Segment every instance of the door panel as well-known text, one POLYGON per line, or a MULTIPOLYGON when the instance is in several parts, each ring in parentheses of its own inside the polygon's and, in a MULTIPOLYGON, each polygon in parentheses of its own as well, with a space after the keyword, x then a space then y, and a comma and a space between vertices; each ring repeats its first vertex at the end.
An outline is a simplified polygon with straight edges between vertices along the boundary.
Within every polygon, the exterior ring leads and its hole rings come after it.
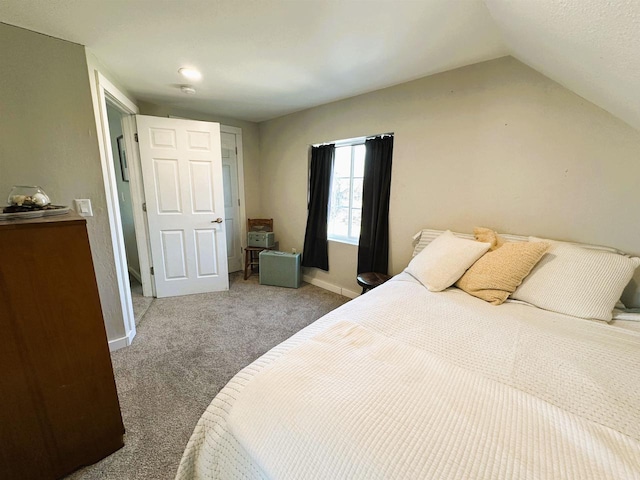
POLYGON ((232 179, 231 166, 228 162, 228 148, 226 151, 223 145, 223 155, 227 154, 223 159, 223 165, 224 203, 226 216, 225 220, 226 224, 226 234, 227 252, 230 264, 229 269, 231 272, 233 259, 237 257, 241 257, 241 253, 238 248, 234 239, 235 226, 234 209, 234 205, 231 185, 232 179))
POLYGON ((197 273, 198 277, 214 276, 218 274, 218 271, 215 252, 217 248, 217 232, 212 229, 203 229, 201 230, 196 230, 195 233, 197 261, 197 273))
POLYGON ((137 119, 140 154, 147 207, 149 234, 157 296, 162 297, 224 290, 228 290, 228 277, 226 243, 226 229, 219 124, 187 120, 145 116, 137 115, 137 119), (221 223, 215 222, 218 218, 222 219, 221 223))
POLYGON ((165 230, 160 232, 162 241, 162 263, 164 267, 165 280, 182 279, 187 277, 186 253, 185 251, 184 232, 180 230, 178 231, 169 231, 165 230))
POLYGON ((156 200, 158 207, 158 214, 177 213, 181 213, 180 190, 180 182, 178 166, 178 159, 153 159, 154 171, 156 182, 155 186, 156 200))
POLYGON ((151 147, 156 149, 163 148, 176 149, 176 131, 169 129, 153 128, 152 126, 149 130, 149 134, 151 147))
POLYGON ((232 258, 233 257, 237 256, 240 252, 237 251, 233 237, 234 225, 234 219, 225 219, 226 227, 226 242, 229 247, 228 250, 228 257, 232 258))
POLYGON ((207 132, 197 131, 187 131, 188 147, 191 150, 207 151, 211 151, 211 146, 210 137, 207 132))
POLYGON ((213 175, 211 171, 211 162, 190 161, 190 176, 193 213, 208 213, 212 214, 214 210, 213 205, 213 199, 214 195, 212 181, 213 175))
POLYGON ((225 208, 232 208, 233 204, 232 192, 230 187, 232 179, 231 178, 231 166, 228 162, 229 154, 228 149, 225 153, 224 149, 222 153, 227 155, 223 159, 223 164, 222 168, 223 172, 223 184, 225 185, 224 192, 224 202, 225 208))
POLYGON ((221 133, 222 147, 222 157, 224 185, 224 197, 226 240, 228 259, 227 257, 228 268, 230 272, 242 270, 242 255, 240 237, 240 221, 238 175, 238 171, 236 149, 236 138, 234 134, 226 133, 221 133))

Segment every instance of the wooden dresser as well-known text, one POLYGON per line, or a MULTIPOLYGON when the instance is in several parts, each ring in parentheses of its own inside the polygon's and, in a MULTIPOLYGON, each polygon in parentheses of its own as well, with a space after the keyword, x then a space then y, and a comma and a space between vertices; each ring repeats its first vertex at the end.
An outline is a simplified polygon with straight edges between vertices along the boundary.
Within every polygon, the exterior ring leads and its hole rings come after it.
POLYGON ((0 221, 0 479, 58 479, 84 465, 92 464, 122 447, 124 430, 118 400, 88 238, 85 219, 73 213, 64 215, 26 220, 0 221))

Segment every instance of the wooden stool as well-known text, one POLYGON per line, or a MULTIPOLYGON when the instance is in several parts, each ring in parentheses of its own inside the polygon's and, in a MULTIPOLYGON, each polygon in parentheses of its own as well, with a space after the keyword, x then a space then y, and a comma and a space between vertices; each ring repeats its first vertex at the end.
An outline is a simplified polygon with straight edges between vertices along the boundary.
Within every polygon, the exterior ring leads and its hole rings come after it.
POLYGON ((271 250, 276 248, 275 246, 271 247, 251 247, 247 246, 245 249, 245 257, 244 276, 244 280, 247 280, 251 275, 257 271, 256 267, 259 267, 259 253, 265 250, 271 250))
MULTIPOLYGON (((255 267, 259 267, 259 253, 264 250, 278 249, 278 244, 276 241, 276 244, 270 247, 255 247, 249 246, 245 247, 244 278, 244 280, 247 280, 251 274, 257 271, 255 267)), ((273 218, 265 219, 247 218, 247 232, 257 231, 264 232, 273 232, 273 218)))
POLYGON ((366 293, 367 291, 376 287, 380 285, 389 280, 391 276, 386 274, 373 272, 365 272, 367 273, 362 273, 357 276, 357 282, 363 289, 362 294, 366 293))

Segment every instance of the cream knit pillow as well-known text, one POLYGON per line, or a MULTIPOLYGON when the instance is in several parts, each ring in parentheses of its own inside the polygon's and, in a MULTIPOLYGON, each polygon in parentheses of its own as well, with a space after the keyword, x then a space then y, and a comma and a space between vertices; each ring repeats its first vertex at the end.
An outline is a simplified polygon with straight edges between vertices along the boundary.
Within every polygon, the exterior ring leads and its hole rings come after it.
POLYGON ((471 266, 456 284, 457 287, 472 295, 482 299, 495 305, 501 305, 517 288, 550 247, 550 243, 534 243, 524 242, 520 243, 507 242, 498 248, 487 253, 471 266))
POLYGON ((426 246, 418 255, 413 258, 405 270, 412 275, 431 291, 438 292, 450 287, 461 277, 468 268, 490 248, 491 244, 455 237, 451 231, 447 230, 426 246))

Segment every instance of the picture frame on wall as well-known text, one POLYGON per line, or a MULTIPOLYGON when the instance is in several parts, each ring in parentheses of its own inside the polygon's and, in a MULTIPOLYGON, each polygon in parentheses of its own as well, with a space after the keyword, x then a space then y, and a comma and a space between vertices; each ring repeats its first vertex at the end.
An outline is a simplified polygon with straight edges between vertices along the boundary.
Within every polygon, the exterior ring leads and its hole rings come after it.
POLYGON ((129 178, 128 165, 126 157, 126 151, 125 151, 123 135, 117 136, 117 141, 118 151, 121 169, 122 175, 122 180, 129 183, 129 178))

